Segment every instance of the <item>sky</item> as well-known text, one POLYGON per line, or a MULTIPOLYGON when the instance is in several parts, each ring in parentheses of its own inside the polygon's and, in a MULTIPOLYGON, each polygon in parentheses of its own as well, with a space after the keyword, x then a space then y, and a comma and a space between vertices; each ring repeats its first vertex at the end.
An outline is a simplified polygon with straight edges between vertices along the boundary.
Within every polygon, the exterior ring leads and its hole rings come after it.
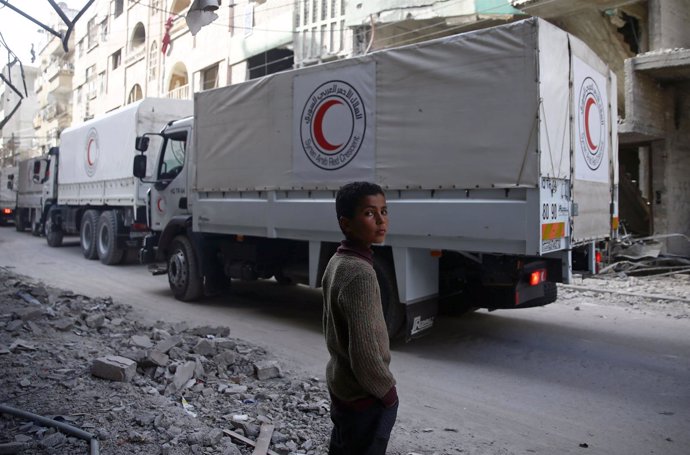
MULTIPOLYGON (((33 42, 37 56, 40 45, 48 32, 40 31, 41 27, 0 3, 0 33, 9 47, 19 58, 24 66, 38 66, 38 60, 32 65, 30 51, 33 42)), ((47 0, 9 0, 9 3, 45 23, 51 26, 53 9, 47 0)), ((65 3, 71 8, 76 9, 80 8, 87 3, 87 0, 57 0, 56 3, 65 3)), ((8 62, 8 52, 0 43, 0 67, 4 67, 8 62)))

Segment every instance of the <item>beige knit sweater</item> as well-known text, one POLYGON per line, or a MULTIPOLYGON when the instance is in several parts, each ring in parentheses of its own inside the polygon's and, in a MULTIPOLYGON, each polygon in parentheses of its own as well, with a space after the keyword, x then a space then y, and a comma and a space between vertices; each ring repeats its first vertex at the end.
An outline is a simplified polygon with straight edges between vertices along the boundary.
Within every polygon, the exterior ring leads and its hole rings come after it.
POLYGON ((322 280, 324 300, 323 315, 323 328, 328 349, 331 356, 327 366, 327 383, 332 393, 342 401, 351 401, 373 396, 381 400, 395 386, 395 380, 389 369, 390 355, 388 334, 381 306, 380 293, 375 271, 369 262, 355 256, 337 253, 330 259, 322 280))

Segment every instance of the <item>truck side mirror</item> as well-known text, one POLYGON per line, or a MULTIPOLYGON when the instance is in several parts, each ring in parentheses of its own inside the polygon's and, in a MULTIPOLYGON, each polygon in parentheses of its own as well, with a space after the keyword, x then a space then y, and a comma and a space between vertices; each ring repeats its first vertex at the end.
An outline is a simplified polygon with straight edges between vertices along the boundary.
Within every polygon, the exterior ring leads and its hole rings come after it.
POLYGON ((147 151, 149 144, 149 137, 145 136, 137 136, 135 142, 135 149, 141 152, 143 152, 147 151))
MULTIPOLYGON (((146 176, 147 162, 147 156, 143 155, 138 155, 134 157, 133 168, 133 175, 138 178, 142 179, 146 176)), ((146 139, 148 143, 148 138, 143 138, 146 139)))

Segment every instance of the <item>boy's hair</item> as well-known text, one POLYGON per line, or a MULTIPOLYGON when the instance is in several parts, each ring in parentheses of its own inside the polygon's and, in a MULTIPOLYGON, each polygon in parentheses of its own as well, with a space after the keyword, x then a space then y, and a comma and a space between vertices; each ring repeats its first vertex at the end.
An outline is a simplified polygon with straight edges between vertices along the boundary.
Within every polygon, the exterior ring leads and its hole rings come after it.
POLYGON ((353 182, 345 185, 340 188, 337 193, 335 202, 336 208, 336 214, 339 221, 342 216, 349 219, 354 219, 355 211, 362 198, 368 196, 372 196, 380 194, 385 195, 384 191, 378 184, 367 182, 353 182))

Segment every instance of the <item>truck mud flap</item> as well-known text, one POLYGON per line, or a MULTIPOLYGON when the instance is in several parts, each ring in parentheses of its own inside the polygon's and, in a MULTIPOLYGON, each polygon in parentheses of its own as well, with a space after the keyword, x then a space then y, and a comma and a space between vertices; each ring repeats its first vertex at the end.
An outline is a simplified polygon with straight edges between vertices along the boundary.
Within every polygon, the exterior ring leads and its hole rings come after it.
POLYGON ((405 305, 406 309, 406 327, 404 336, 406 341, 419 338, 429 333, 433 327, 438 311, 438 299, 430 299, 405 305))

